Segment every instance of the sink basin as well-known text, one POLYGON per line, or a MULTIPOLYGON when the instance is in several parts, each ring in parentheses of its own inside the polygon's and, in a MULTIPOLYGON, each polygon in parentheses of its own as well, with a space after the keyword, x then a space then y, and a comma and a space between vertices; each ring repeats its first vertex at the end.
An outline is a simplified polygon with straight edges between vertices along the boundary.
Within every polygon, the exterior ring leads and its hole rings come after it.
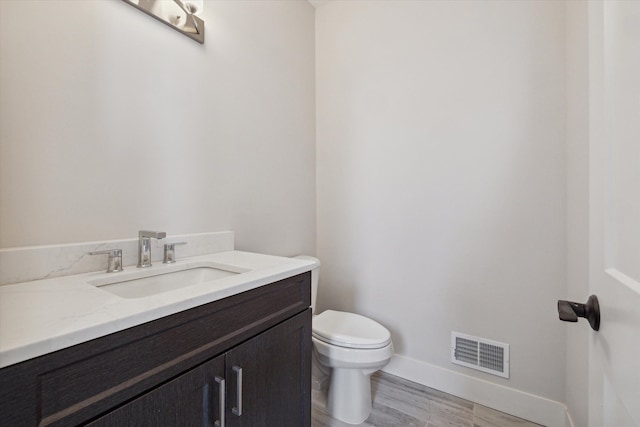
POLYGON ((135 277, 114 277, 105 283, 90 283, 103 290, 124 298, 141 298, 186 287, 227 277, 239 273, 212 267, 200 266, 174 271, 164 271, 150 272, 141 277, 139 272, 133 275, 135 277))

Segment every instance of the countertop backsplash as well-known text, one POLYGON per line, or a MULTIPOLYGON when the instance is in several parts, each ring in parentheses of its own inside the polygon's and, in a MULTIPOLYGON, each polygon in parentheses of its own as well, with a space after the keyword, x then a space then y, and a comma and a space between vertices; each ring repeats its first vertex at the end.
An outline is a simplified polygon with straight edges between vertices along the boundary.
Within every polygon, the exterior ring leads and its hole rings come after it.
MULTIPOLYGON (((111 249, 122 249, 123 253, 122 263, 125 268, 137 265, 138 249, 138 238, 127 239, 98 242, 88 242, 58 245, 38 246, 0 249, 0 286, 22 282, 59 277, 96 271, 106 270, 107 262, 107 255, 89 255, 88 252, 111 249)), ((229 231, 192 234, 176 235, 168 234, 167 238, 160 240, 152 239, 152 261, 157 264, 162 262, 164 252, 163 247, 165 243, 187 242, 187 244, 176 247, 176 259, 234 250, 234 232, 229 231)))

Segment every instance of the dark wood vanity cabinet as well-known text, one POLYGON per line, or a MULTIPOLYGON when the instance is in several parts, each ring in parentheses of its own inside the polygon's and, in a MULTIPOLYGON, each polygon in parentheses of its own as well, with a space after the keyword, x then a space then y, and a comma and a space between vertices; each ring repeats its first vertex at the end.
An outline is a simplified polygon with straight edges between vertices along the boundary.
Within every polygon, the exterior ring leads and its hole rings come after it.
POLYGON ((301 387, 304 383, 304 352, 300 346, 304 339, 307 313, 302 313, 213 359, 195 368, 88 424, 92 427, 117 427, 128 426, 145 427, 170 426, 214 426, 217 420, 219 426, 297 426, 310 425, 305 420, 305 403, 300 397, 305 393, 301 387), (225 412, 223 422, 221 411, 225 412))
POLYGON ((311 372, 311 339, 310 272, 236 295, 24 362, 0 370, 0 426, 65 426, 74 425, 101 426, 221 426, 224 417, 224 426, 279 427, 311 426, 310 386, 311 372))
POLYGON ((224 375, 224 357, 220 356, 203 364, 156 388, 87 424, 92 427, 121 426, 213 426, 220 413, 215 414, 213 409, 216 405, 212 393, 214 389, 213 385, 217 379, 224 385, 219 375, 224 375))

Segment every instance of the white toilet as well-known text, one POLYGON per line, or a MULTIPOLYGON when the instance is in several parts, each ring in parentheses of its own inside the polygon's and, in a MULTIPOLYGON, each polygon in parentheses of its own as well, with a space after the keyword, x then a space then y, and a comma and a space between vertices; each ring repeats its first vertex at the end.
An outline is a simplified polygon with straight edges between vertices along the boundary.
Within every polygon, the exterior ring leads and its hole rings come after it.
POLYGON ((331 310, 327 310, 315 316, 315 306, 318 284, 320 261, 316 258, 305 256, 299 256, 295 258, 313 261, 315 265, 312 270, 312 308, 314 315, 312 322, 313 356, 316 374, 320 371, 330 375, 327 406, 332 417, 349 424, 360 424, 368 418, 372 408, 370 376, 388 363, 393 353, 393 348, 389 331, 383 326, 371 319, 357 314, 331 310))

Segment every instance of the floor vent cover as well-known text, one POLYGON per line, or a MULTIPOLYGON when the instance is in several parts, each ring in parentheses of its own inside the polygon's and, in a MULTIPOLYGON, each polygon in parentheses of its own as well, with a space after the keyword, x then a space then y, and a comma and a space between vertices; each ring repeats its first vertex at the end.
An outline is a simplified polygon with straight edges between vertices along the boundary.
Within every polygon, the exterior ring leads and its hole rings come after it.
POLYGON ((451 360, 453 363, 496 375, 507 378, 509 378, 509 345, 504 343, 497 342, 455 332, 452 332, 451 345, 451 360))

